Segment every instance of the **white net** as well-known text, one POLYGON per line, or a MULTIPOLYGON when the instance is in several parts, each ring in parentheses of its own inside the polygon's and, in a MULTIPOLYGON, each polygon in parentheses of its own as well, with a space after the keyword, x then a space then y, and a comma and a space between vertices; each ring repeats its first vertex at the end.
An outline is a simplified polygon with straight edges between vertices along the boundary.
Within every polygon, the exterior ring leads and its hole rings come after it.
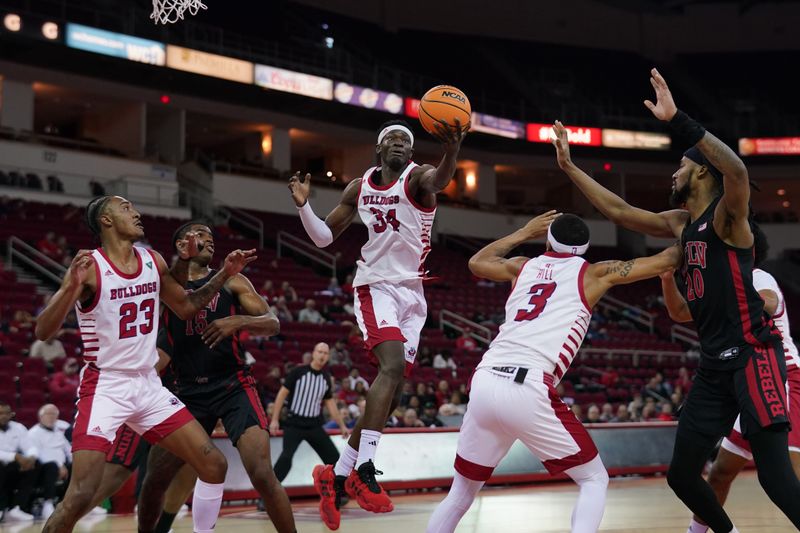
POLYGON ((186 12, 193 16, 197 14, 200 9, 207 9, 207 6, 200 0, 153 0, 153 11, 150 17, 157 24, 167 24, 174 23, 183 19, 186 12))

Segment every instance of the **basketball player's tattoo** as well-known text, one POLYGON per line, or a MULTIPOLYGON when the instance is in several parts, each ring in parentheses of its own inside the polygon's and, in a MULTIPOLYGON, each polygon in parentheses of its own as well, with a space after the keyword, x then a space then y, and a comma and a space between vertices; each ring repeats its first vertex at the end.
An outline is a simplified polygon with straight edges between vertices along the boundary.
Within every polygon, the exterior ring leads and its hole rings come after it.
POLYGON ((618 273, 620 277, 624 278, 628 276, 632 269, 636 259, 632 259, 627 261, 621 262, 616 262, 613 266, 609 266, 606 271, 606 275, 618 273))
POLYGON ((190 262, 189 260, 181 259, 179 258, 175 263, 170 270, 170 273, 177 283, 183 287, 187 286, 189 275, 189 266, 190 262))
POLYGON ((204 285, 200 288, 189 293, 188 293, 187 297, 189 301, 198 311, 202 309, 225 284, 230 277, 224 270, 221 270, 216 274, 204 285))
POLYGON ((706 132, 703 138, 697 143, 697 147, 709 161, 713 165, 721 171, 727 177, 747 177, 747 171, 743 162, 732 149, 710 132, 706 132))

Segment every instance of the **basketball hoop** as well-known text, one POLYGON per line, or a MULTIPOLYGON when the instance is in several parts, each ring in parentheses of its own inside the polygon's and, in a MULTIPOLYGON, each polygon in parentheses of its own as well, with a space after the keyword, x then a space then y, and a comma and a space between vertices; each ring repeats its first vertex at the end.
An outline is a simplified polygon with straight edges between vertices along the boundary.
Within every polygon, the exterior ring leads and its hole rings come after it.
POLYGON ((193 16, 197 14, 200 9, 207 9, 207 6, 200 0, 153 0, 153 11, 150 18, 153 19, 155 24, 167 24, 174 23, 183 19, 186 11, 193 16))

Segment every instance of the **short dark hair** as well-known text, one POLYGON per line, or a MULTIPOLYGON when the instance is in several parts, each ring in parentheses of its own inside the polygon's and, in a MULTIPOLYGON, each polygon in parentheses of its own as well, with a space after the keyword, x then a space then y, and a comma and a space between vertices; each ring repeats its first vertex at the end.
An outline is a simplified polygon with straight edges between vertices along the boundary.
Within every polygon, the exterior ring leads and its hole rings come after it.
POLYGON ((2 399, 0 399, 0 407, 8 407, 8 408, 13 410, 13 409, 10 403, 2 399))
POLYGON ((578 216, 571 214, 561 214, 551 223, 550 230, 554 238, 560 243, 570 246, 582 246, 588 243, 590 238, 590 233, 587 224, 578 216))
POLYGON ((769 243, 766 235, 757 223, 751 222, 751 228, 754 238, 754 247, 753 251, 754 257, 754 266, 758 267, 768 258, 769 243))
POLYGON ((89 229, 94 235, 99 236, 101 232, 99 221, 99 218, 103 213, 108 202, 112 197, 108 195, 96 197, 87 204, 85 215, 85 221, 89 229))
POLYGON ((175 244, 176 241, 184 238, 186 234, 192 226, 196 225, 200 225, 205 226, 211 228, 211 227, 206 221, 200 220, 192 220, 185 223, 178 227, 173 234, 172 239, 172 243, 173 249, 177 251, 177 247, 175 244))
POLYGON ((405 120, 399 119, 395 119, 384 122, 380 125, 376 133, 379 135, 381 131, 387 127, 391 126, 398 125, 408 128, 409 130, 413 132, 413 128, 405 120))

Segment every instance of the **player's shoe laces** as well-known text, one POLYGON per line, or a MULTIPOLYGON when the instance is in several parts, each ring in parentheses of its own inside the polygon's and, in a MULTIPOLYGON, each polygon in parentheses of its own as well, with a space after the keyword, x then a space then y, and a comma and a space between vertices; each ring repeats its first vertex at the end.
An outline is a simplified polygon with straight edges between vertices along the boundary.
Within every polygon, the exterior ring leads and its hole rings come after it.
POLYGON ((321 499, 319 508, 320 516, 327 527, 332 530, 338 530, 340 523, 340 508, 345 504, 347 499, 345 491, 345 476, 336 476, 333 469, 333 465, 316 465, 313 471, 314 486, 321 499))
POLYGON ((384 513, 393 511, 393 505, 388 495, 378 483, 375 478, 376 474, 380 475, 384 473, 376 470, 373 462, 370 460, 351 473, 345 484, 345 488, 350 498, 355 498, 360 506, 365 510, 376 513, 384 513))

